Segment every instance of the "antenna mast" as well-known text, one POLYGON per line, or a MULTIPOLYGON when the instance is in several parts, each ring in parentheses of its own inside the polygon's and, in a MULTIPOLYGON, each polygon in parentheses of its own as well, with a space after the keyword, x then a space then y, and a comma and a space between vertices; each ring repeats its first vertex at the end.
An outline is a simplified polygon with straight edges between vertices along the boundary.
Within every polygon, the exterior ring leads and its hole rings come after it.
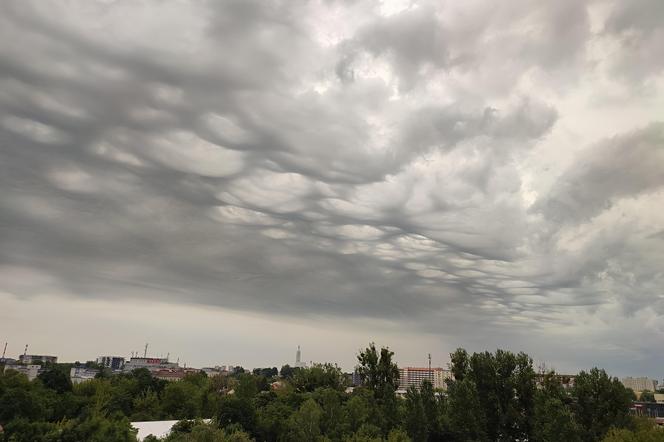
POLYGON ((433 386, 433 375, 431 369, 431 355, 429 352, 428 357, 428 363, 429 377, 432 384, 433 386))
POLYGON ((4 348, 2 356, 3 361, 5 358, 6 351, 7 347, 7 342, 5 342, 4 348))
POLYGON ((148 347, 148 343, 145 344, 144 353, 144 358, 146 358, 147 354, 148 347))

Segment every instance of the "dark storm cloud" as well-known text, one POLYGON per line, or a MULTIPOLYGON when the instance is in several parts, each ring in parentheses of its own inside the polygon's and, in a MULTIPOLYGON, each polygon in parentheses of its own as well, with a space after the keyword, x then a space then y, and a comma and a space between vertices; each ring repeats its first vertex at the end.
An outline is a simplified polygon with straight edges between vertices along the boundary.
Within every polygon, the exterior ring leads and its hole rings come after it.
MULTIPOLYGON (((196 2, 187 6, 172 4, 21 2, 5 2, 0 19, 0 258, 2 289, 28 299, 40 293, 89 298, 161 300, 279 314, 371 317, 479 343, 484 335, 514 339, 521 330, 537 330, 544 343, 555 341, 560 328, 575 327, 594 314, 600 320, 650 309, 658 316, 664 311, 656 289, 662 278, 656 264, 662 253, 660 214, 645 208, 662 199, 662 124, 646 121, 623 133, 608 133, 588 145, 570 144, 568 134, 585 129, 558 98, 595 71, 587 56, 589 43, 634 29, 653 36, 660 28, 617 4, 599 34, 591 31, 589 9, 580 2, 509 2, 504 6, 444 6, 429 2, 384 16, 379 4, 369 6, 327 2, 196 2), (549 165, 550 145, 571 159, 567 164, 549 165), (554 166, 554 179, 538 174, 554 166)), ((615 75, 610 62, 605 75, 615 75)))

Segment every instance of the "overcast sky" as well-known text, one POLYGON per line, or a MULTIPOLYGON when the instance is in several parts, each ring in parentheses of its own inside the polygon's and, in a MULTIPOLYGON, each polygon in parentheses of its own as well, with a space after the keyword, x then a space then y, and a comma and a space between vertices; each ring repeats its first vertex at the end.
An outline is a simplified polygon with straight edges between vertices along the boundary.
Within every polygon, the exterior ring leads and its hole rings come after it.
POLYGON ((522 351, 562 372, 602 366, 615 375, 664 376, 664 7, 662 0, 609 1, 282 1, 8 1, 0 5, 0 340, 9 342, 8 356, 16 357, 28 342, 31 353, 58 354, 62 360, 87 360, 102 354, 128 355, 150 342, 150 352, 196 366, 233 363, 251 367, 292 362, 298 343, 306 361, 333 361, 350 370, 358 349, 371 341, 392 347, 400 365, 424 365, 429 352, 435 365, 445 365, 452 349, 522 351))

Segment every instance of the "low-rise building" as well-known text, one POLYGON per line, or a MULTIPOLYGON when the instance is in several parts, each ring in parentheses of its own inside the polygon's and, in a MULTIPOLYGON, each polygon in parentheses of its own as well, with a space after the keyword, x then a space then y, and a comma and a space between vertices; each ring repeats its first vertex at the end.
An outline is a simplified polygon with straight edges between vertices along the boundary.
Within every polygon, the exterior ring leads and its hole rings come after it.
POLYGON ((33 355, 23 354, 19 356, 19 362, 22 364, 33 364, 37 362, 44 363, 50 363, 54 364, 57 363, 57 356, 41 355, 33 355))
POLYGON ((113 370, 120 370, 124 368, 125 362, 125 358, 118 356, 99 356, 96 361, 100 365, 106 368, 113 370))
POLYGON ((94 379, 99 372, 99 370, 95 369, 87 368, 82 366, 80 367, 72 367, 70 370, 70 379, 73 384, 77 384, 94 379))
POLYGON ((200 369, 200 371, 203 371, 208 377, 212 377, 222 375, 227 375, 230 373, 220 366, 216 366, 214 367, 205 367, 200 369))
POLYGON ((168 358, 161 358, 139 357, 131 357, 129 361, 124 364, 123 371, 128 372, 138 368, 146 368, 152 371, 154 370, 169 369, 175 369, 179 368, 178 363, 173 362, 169 362, 168 358))
POLYGON ((190 368, 167 368, 163 369, 151 370, 152 376, 158 379, 169 381, 175 381, 183 379, 186 375, 190 374, 199 373, 201 370, 190 368))
POLYGON ((5 371, 10 370, 14 370, 27 376, 28 380, 32 381, 32 380, 36 379, 39 374, 41 370, 41 366, 35 364, 25 365, 21 365, 17 364, 15 365, 9 365, 5 366, 5 371))
POLYGON ((175 381, 183 379, 186 373, 182 370, 170 369, 158 369, 151 372, 154 377, 161 380, 170 381, 175 381))

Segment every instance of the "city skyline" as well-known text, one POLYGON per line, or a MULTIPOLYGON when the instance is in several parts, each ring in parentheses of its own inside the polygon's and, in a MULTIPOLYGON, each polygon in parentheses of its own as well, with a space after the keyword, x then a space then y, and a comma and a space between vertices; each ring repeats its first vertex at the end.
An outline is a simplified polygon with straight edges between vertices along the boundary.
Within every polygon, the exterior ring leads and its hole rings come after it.
POLYGON ((142 351, 142 344, 196 366, 221 361, 272 365, 292 358, 292 348, 302 344, 304 361, 336 362, 350 369, 358 351, 370 342, 391 347, 399 364, 425 363, 428 352, 441 367, 457 346, 473 351, 520 350, 564 373, 599 367, 614 375, 662 378, 664 330, 664 74, 664 3, 658 0, 525 1, 304 1, 78 2, 7 0, 0 5, 0 336, 17 356, 27 342, 35 353, 51 352, 64 358, 142 351))

